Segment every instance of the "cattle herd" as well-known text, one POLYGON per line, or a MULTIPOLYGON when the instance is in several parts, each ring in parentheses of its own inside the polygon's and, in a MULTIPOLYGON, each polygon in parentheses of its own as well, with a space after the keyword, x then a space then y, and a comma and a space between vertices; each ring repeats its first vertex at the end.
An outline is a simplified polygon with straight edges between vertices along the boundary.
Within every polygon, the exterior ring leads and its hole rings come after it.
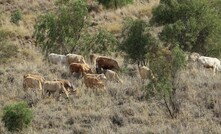
MULTIPOLYGON (((105 90, 105 83, 104 81, 108 80, 123 83, 123 81, 118 77, 120 76, 116 73, 120 68, 117 61, 111 58, 104 56, 99 56, 95 54, 91 54, 90 56, 90 60, 92 67, 90 67, 90 65, 86 63, 84 58, 82 55, 72 54, 63 55, 52 53, 48 55, 48 59, 50 63, 60 65, 68 69, 71 75, 75 76, 79 78, 83 78, 82 80, 86 87, 89 88, 100 89, 105 90), (92 69, 92 68, 96 68, 97 69, 92 69)), ((64 95, 68 98, 70 93, 74 93, 77 89, 71 81, 62 79, 58 80, 54 80, 50 81, 46 80, 43 76, 37 74, 29 73, 30 74, 25 74, 23 77, 23 87, 26 92, 29 89, 38 89, 36 90, 32 90, 42 96, 43 98, 47 96, 54 95, 52 96, 59 99, 60 95, 64 95)))
MULTIPOLYGON (((109 57, 96 55, 97 54, 92 54, 89 56, 92 68, 86 63, 84 58, 82 55, 72 54, 62 55, 51 53, 48 57, 49 62, 53 64, 58 64, 68 69, 71 75, 77 76, 79 78, 83 78, 82 80, 86 87, 89 88, 100 89, 105 90, 105 83, 104 81, 108 80, 120 83, 124 83, 119 77, 117 72, 120 68, 117 61, 109 57), (96 69, 91 69, 94 67, 96 69)), ((43 76, 36 74, 31 73, 23 75, 23 87, 25 92, 29 89, 38 89, 33 91, 39 94, 43 98, 51 95, 56 98, 59 98, 61 94, 68 98, 70 93, 74 93, 77 90, 73 83, 68 80, 64 80, 64 79, 48 81, 43 76)), ((216 58, 201 56, 197 53, 193 53, 187 56, 189 61, 200 63, 198 65, 208 68, 213 68, 213 74, 215 75, 216 70, 220 71, 221 69, 220 61, 216 58)), ((155 79, 155 78, 152 72, 147 66, 141 66, 137 68, 139 73, 142 81, 145 79, 155 79)))

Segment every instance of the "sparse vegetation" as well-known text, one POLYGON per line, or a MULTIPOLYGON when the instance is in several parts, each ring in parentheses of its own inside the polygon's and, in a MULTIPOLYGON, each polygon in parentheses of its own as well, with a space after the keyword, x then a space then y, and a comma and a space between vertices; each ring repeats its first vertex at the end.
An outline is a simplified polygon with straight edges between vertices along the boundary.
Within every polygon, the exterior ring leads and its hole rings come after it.
POLYGON ((154 75, 155 73, 156 80, 151 80, 151 81, 147 87, 147 94, 148 98, 152 96, 149 96, 155 92, 155 95, 159 95, 160 97, 159 96, 160 100, 162 97, 164 100, 165 105, 169 114, 172 118, 176 117, 177 112, 179 111, 177 107, 175 106, 176 100, 173 99, 175 98, 174 94, 176 91, 177 83, 175 82, 178 78, 179 77, 178 75, 179 71, 184 68, 185 64, 185 56, 183 51, 177 46, 175 47, 174 47, 171 53, 172 54, 168 54, 162 53, 151 60, 150 65, 151 70, 153 70, 154 75))
POLYGON ((125 5, 133 3, 133 0, 96 0, 107 8, 116 8, 121 7, 125 5))
POLYGON ((18 25, 20 20, 22 19, 22 15, 20 10, 17 10, 13 12, 11 16, 11 22, 16 23, 14 24, 18 25))
POLYGON ((12 104, 4 107, 3 112, 3 116, 2 120, 5 124, 5 125, 9 131, 18 131, 23 129, 28 126, 31 122, 33 118, 33 114, 31 110, 29 109, 27 104, 23 102, 19 102, 21 103, 12 104))
POLYGON ((11 57, 13 57, 17 55, 18 50, 17 46, 16 46, 12 44, 7 41, 7 32, 6 32, 2 30, 0 30, 0 63, 5 63, 9 61, 11 57))
MULTIPOLYGON (((175 43, 167 42, 161 32, 164 31, 165 25, 149 25, 148 23, 152 16, 151 10, 159 4, 159 0, 134 0, 132 4, 115 9, 106 9, 95 0, 60 0, 56 1, 50 0, 45 1, 41 0, 4 0, 0 2, 0 29, 5 32, 0 33, 0 53, 5 44, 12 45, 5 53, 10 57, 4 58, 6 62, 0 64, 0 109, 2 109, 0 116, 0 133, 5 134, 12 133, 7 128, 3 119, 4 107, 17 105, 24 100, 27 104, 26 108, 34 113, 34 117, 25 129, 16 129, 14 133, 57 134, 83 133, 96 134, 129 134, 168 133, 172 134, 183 133, 221 133, 220 121, 221 113, 221 82, 220 71, 214 77, 211 70, 206 68, 199 69, 197 63, 184 62, 184 50, 179 42, 175 43), (81 79, 77 78, 70 74, 68 68, 57 65, 48 64, 48 60, 44 57, 47 52, 63 53, 70 52, 74 46, 72 53, 84 55, 85 60, 94 72, 96 66, 89 63, 89 58, 85 56, 91 54, 91 51, 105 55, 114 59, 118 62, 121 70, 118 74, 123 83, 117 83, 110 81, 104 82, 105 86, 104 92, 87 88, 81 79), (41 74, 47 80, 63 79, 70 80, 77 88, 76 92, 70 93, 68 101, 61 95, 60 99, 56 100, 53 96, 42 98, 36 95, 35 89, 31 89, 27 91, 23 91, 23 75, 27 73, 41 74), (143 47, 145 48, 145 52, 138 61, 143 62, 142 60, 149 61, 149 67, 152 71, 156 79, 146 80, 142 83, 137 67, 132 57, 128 60, 129 52, 112 49, 113 41, 121 42, 115 46, 125 43, 125 47, 133 47, 134 52, 138 51, 143 52, 143 47), (36 39, 37 35, 33 36, 35 23, 44 26, 60 24, 53 28, 60 28, 49 32, 48 29, 41 30, 44 37, 43 44, 36 39), (72 16, 79 12, 72 13, 72 2, 79 2, 86 14, 86 17, 79 17, 79 25, 77 19, 72 16), (11 22, 11 14, 16 8, 23 14, 18 26, 11 22), (56 42, 44 51, 42 45, 54 41, 56 42), (124 19, 129 17, 133 18, 123 29, 124 19), (79 29, 76 33, 68 35, 66 33, 74 31, 72 28, 79 29), (13 46, 17 46, 17 53, 11 53, 13 46), (96 4, 95 9, 90 9, 90 4, 96 4), (136 46, 140 46, 137 42, 142 43, 139 51, 136 46), (84 10, 84 3, 90 11, 84 10), (93 49, 89 49, 90 44, 94 46, 93 49), (65 48, 61 46, 60 42, 64 44, 65 48), (61 11, 65 13, 61 17, 61 11), (48 35, 50 32, 50 37, 55 37, 50 39, 48 35), (35 41, 39 42, 35 47, 35 41), (105 31, 98 31, 103 28, 105 31), (40 20, 44 20, 44 25, 40 20), (158 35, 162 36, 158 39, 158 35), (52 35, 56 34, 60 36, 52 35)), ((213 6, 220 18, 219 0, 213 0, 204 7, 213 6)), ((194 1, 176 1, 181 2, 199 2, 198 0, 194 1)), ((161 0, 161 2, 172 2, 169 0, 161 0)), ((163 12, 165 18, 168 13, 163 12)), ((175 38, 178 33, 173 33, 175 38)), ((198 22, 203 26, 205 23, 198 22)), ((221 46, 217 42, 217 47, 221 46)))

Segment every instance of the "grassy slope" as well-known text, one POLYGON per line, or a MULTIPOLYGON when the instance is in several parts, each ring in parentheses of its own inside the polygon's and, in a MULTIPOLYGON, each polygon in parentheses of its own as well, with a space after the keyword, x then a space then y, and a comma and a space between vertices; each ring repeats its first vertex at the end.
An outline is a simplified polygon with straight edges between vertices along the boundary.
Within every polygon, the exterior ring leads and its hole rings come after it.
MULTIPOLYGON (((30 127, 21 133, 31 133, 41 134, 43 133, 52 134, 87 133, 97 134, 112 133, 132 133, 189 133, 217 133, 221 132, 221 89, 221 78, 220 73, 213 77, 210 70, 196 70, 195 66, 187 68, 181 72, 177 81, 177 91, 174 96, 180 109, 177 119, 171 119, 165 109, 162 102, 154 98, 146 102, 143 95, 142 87, 140 79, 136 74, 132 77, 126 74, 119 75, 125 83, 119 84, 111 82, 107 82, 107 92, 97 94, 86 88, 81 81, 69 76, 67 69, 54 65, 50 65, 45 61, 38 49, 33 46, 34 41, 30 38, 33 32, 33 25, 37 15, 54 7, 53 0, 44 1, 42 0, 3 0, 3 3, 0 3, 0 10, 4 10, 3 19, 1 20, 2 28, 8 30, 11 34, 10 41, 20 47, 18 58, 14 58, 10 63, 4 65, 0 65, 0 109, 9 104, 22 100, 26 101, 33 106, 35 117, 30 127), (58 78, 62 78, 69 79, 78 85, 78 92, 70 97, 69 101, 62 98, 59 102, 51 98, 45 99, 40 99, 32 92, 25 93, 22 88, 22 76, 28 72, 32 72, 42 74, 46 79, 50 80, 58 78), (19 27, 10 23, 10 13, 18 6, 24 15, 19 27), (24 38, 29 35, 29 38, 24 38)), ((103 10, 98 13, 94 13, 93 21, 97 21, 98 25, 94 29, 101 27, 106 28, 112 32, 119 32, 122 25, 122 17, 131 16, 135 18, 141 16, 147 21, 151 15, 150 11, 155 2, 154 0, 150 0, 151 4, 144 2, 143 4, 138 2, 133 5, 114 11, 110 10, 103 10)), ((1 121, 0 123, 0 133, 8 133, 1 121)), ((118 62, 123 60, 119 57, 118 62)))

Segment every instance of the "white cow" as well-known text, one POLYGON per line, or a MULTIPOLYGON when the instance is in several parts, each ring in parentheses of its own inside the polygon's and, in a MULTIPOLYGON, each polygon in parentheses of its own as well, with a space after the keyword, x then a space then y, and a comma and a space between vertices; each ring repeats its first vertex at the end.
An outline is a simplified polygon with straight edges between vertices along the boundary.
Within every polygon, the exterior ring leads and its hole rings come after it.
POLYGON ((65 55, 55 54, 56 53, 52 53, 48 55, 49 62, 53 63, 54 64, 59 64, 65 66, 67 66, 67 59, 65 55))
POLYGON ((215 75, 216 70, 221 71, 221 67, 220 60, 217 59, 217 58, 202 56, 201 55, 198 59, 198 62, 200 65, 204 65, 202 66, 208 68, 213 68, 213 75, 215 75))

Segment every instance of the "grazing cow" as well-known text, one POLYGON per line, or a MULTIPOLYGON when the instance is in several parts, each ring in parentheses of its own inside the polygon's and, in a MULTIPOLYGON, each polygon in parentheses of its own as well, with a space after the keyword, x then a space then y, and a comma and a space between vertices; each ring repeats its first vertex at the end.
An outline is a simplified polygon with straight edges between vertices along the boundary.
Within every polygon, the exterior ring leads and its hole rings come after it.
POLYGON ((32 90, 36 95, 37 96, 41 96, 42 94, 42 84, 45 80, 42 76, 34 74, 25 74, 23 77, 23 87, 24 91, 26 91, 31 88, 31 89, 35 89, 33 90, 32 90))
POLYGON ((80 63, 71 63, 69 67, 69 68, 71 75, 73 73, 77 73, 81 75, 81 76, 85 73, 92 73, 92 71, 90 67, 89 66, 89 65, 82 63, 84 64, 80 63))
POLYGON ((106 76, 108 80, 112 81, 116 81, 117 82, 123 83, 121 79, 119 77, 117 73, 111 70, 106 70, 105 72, 105 76, 106 76))
POLYGON ((84 75, 98 78, 100 80, 107 80, 107 78, 103 73, 101 74, 84 74, 84 75))
POLYGON ((197 61, 197 60, 200 56, 200 54, 195 52, 194 52, 190 54, 188 58, 188 61, 193 62, 197 61))
POLYGON ((145 66, 140 66, 142 67, 138 67, 139 73, 142 80, 143 83, 144 81, 144 79, 154 79, 154 77, 151 70, 147 67, 145 66))
POLYGON ((63 81, 45 81, 43 84, 43 95, 44 97, 46 93, 53 94, 55 98, 56 96, 57 100, 60 96, 60 93, 64 93, 68 99, 69 97, 69 93, 67 92, 73 90, 72 84, 68 83, 69 84, 65 85, 63 81), (65 88, 66 85, 67 88, 65 88))
POLYGON ((120 68, 117 61, 113 59, 107 57, 101 56, 97 58, 96 61, 96 69, 97 73, 100 73, 101 71, 101 69, 108 69, 112 70, 116 69, 114 70, 119 70, 120 68))
POLYGON ((89 76, 85 75, 84 78, 84 82, 87 88, 104 88, 104 83, 100 80, 99 79, 99 78, 93 76, 89 76))
POLYGON ((24 78, 29 77, 33 77, 37 78, 41 81, 43 81, 41 82, 45 81, 44 77, 42 76, 41 75, 28 73, 29 74, 26 74, 22 77, 24 78))
POLYGON ((65 55, 55 54, 56 53, 52 53, 48 55, 49 62, 51 62, 53 64, 59 64, 65 66, 67 65, 67 59, 65 55))
POLYGON ((221 67, 220 60, 219 60, 216 58, 201 56, 198 58, 198 61, 199 65, 203 65, 203 67, 209 68, 213 68, 213 75, 215 75, 216 70, 219 71, 221 71, 221 67))
POLYGON ((80 55, 74 54, 68 54, 66 55, 69 66, 71 63, 79 63, 86 64, 84 57, 80 55))
POLYGON ((36 88, 40 90, 42 90, 42 84, 45 80, 42 76, 35 74, 25 74, 23 77, 23 87, 26 92, 28 88, 36 88))
POLYGON ((68 91, 69 92, 75 92, 76 90, 76 88, 69 80, 57 79, 53 81, 58 81, 62 82, 64 86, 68 91), (70 90, 71 89, 73 90, 70 90))
POLYGON ((91 64, 94 65, 95 65, 96 61, 96 58, 99 57, 98 55, 94 54, 90 54, 89 56, 91 64))

